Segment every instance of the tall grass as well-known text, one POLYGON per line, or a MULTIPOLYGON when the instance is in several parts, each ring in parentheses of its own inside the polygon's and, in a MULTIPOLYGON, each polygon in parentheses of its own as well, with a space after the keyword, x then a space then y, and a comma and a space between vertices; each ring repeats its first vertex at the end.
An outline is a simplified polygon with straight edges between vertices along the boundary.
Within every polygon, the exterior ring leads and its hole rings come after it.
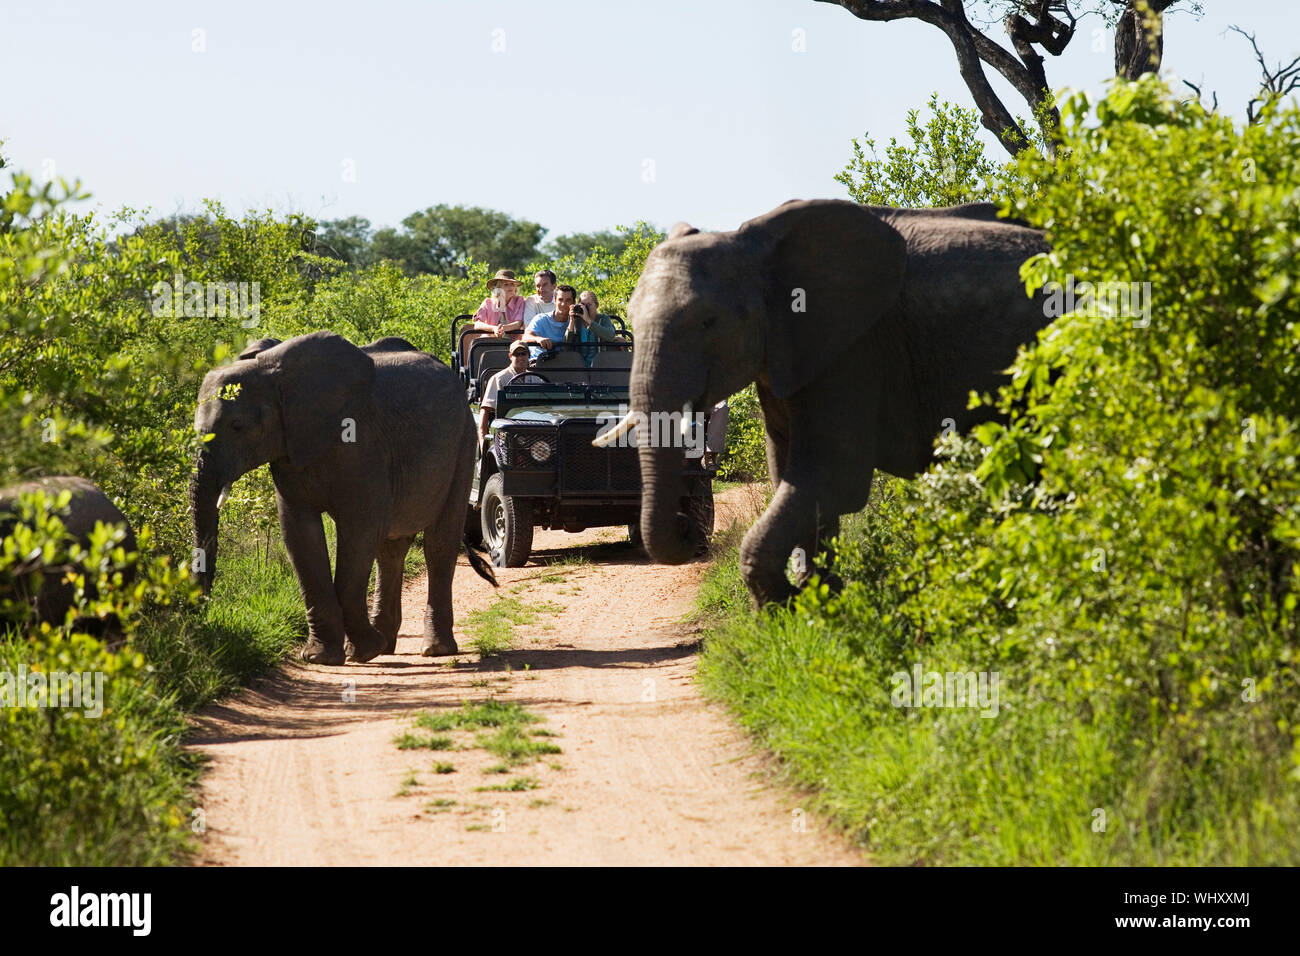
MULTIPOLYGON (((1062 688, 1056 698, 1028 693, 1034 663, 1001 664, 999 716, 988 720, 971 708, 907 709, 892 705, 891 675, 909 670, 919 654, 927 671, 968 670, 976 649, 954 634, 920 648, 901 639, 865 597, 849 595, 848 606, 828 614, 807 602, 753 613, 740 576, 733 533, 703 583, 699 599, 707 631, 699 673, 706 693, 730 706, 740 723, 777 756, 785 778, 814 792, 809 806, 825 813, 882 863, 982 865, 1295 865, 1300 859, 1300 795, 1291 754, 1279 751, 1267 715, 1207 714, 1186 727, 1151 738, 1141 731, 1117 690, 1107 707, 1080 711, 1062 688), (1194 746, 1173 737, 1190 733, 1194 746)), ((845 523, 845 539, 865 534, 869 519, 859 515, 845 523)))

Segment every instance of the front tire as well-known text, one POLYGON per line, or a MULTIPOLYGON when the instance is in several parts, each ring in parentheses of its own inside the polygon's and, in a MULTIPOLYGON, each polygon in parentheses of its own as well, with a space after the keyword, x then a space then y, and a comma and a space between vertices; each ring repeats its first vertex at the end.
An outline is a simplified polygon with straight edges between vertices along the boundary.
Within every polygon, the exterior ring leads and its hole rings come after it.
POLYGON ((533 535, 533 519, 531 503, 528 499, 503 495, 503 477, 498 473, 490 477, 485 487, 480 512, 483 541, 490 553, 494 567, 524 567, 530 554, 533 535))

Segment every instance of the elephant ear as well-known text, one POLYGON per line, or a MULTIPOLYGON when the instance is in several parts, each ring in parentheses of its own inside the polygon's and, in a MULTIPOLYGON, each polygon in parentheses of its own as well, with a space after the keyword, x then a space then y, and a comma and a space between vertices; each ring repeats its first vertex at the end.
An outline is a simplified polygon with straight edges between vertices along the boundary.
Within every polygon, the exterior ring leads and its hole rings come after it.
POLYGON ((906 244, 899 232, 880 218, 853 202, 832 200, 788 202, 764 216, 745 223, 739 231, 758 244, 769 281, 766 335, 766 361, 770 387, 777 398, 789 397, 824 372, 852 341, 859 339, 900 304, 906 266, 906 244))
POLYGON ((257 355, 257 363, 271 374, 278 393, 287 455, 293 466, 304 466, 344 439, 346 419, 350 419, 359 427, 373 427, 365 417, 365 408, 369 400, 374 376, 374 363, 370 356, 340 336, 327 332, 316 332, 291 339, 257 355))

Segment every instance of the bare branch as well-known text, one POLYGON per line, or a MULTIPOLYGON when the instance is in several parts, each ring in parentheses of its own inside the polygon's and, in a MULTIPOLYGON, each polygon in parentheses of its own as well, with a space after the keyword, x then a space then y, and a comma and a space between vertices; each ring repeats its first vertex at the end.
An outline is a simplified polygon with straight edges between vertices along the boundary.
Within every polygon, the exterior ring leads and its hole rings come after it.
MULTIPOLYGON (((1201 89, 1198 85, 1194 84, 1187 80, 1181 81, 1196 93, 1198 104, 1202 99, 1202 93, 1201 89)), ((1212 113, 1217 112, 1218 106, 1217 91, 1212 93, 1212 106, 1209 111, 1212 113)))
POLYGON ((1271 100, 1286 96, 1300 87, 1300 55, 1292 60, 1290 64, 1283 66, 1280 61, 1274 70, 1270 70, 1253 34, 1247 34, 1240 26, 1232 25, 1228 29, 1238 33, 1249 41, 1261 70, 1262 80, 1260 92, 1247 103, 1247 121, 1253 125, 1259 117, 1261 107, 1271 100))
POLYGON ((980 112, 982 125, 993 133, 1013 156, 1028 146, 1028 137, 993 89, 984 73, 982 62, 988 62, 1035 108, 1049 96, 1039 62, 1036 76, 1027 66, 975 28, 968 20, 961 0, 816 0, 837 4, 862 20, 884 22, 902 19, 917 19, 941 29, 952 43, 958 61, 959 71, 980 112))

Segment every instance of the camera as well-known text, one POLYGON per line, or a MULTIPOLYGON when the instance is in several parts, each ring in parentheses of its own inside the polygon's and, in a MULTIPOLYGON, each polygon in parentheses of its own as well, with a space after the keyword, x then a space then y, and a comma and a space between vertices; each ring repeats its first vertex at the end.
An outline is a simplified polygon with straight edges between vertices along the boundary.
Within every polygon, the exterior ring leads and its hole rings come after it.
POLYGON ((585 311, 582 305, 579 304, 572 307, 572 311, 575 316, 582 317, 585 315, 585 311))

